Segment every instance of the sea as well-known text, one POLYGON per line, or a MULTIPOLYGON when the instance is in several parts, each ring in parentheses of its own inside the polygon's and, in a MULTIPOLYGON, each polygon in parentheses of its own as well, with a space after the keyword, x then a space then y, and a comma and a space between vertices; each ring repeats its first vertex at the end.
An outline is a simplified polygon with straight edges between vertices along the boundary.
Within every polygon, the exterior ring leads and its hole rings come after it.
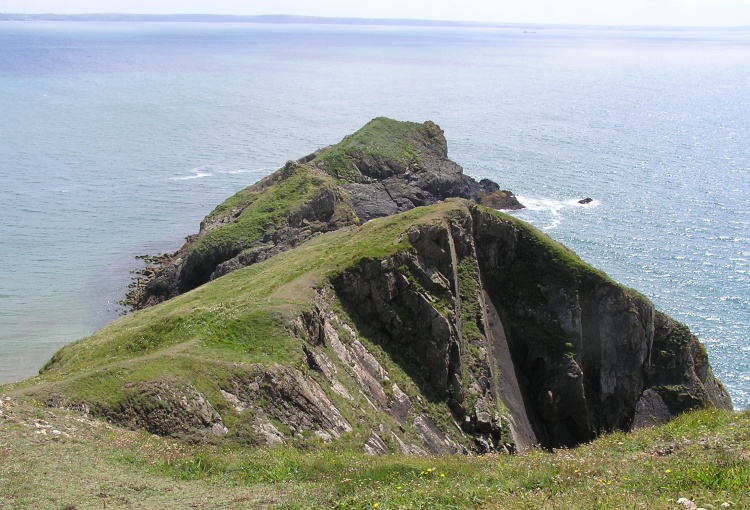
POLYGON ((538 26, 459 27, 222 23, 0 22, 0 384, 34 376, 55 351, 117 319, 124 311, 120 304, 142 255, 174 251, 198 228, 200 220, 225 198, 292 160, 340 140, 377 116, 439 124, 445 132, 451 157, 473 178, 490 178, 516 193, 527 209, 515 214, 577 252, 586 261, 649 297, 656 306, 689 326, 706 345, 714 371, 728 389, 738 410, 750 407, 750 29, 676 29, 538 26))

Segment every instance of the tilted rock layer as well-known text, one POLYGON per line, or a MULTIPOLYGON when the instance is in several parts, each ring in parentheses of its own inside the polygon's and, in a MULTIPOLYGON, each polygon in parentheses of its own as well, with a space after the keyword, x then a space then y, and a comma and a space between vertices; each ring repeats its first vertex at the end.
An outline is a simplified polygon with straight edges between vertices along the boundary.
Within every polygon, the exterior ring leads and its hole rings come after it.
POLYGON ((425 395, 448 402, 467 432, 488 433, 494 430, 490 417, 505 408, 516 445, 571 446, 594 438, 601 432, 660 422, 689 409, 713 405, 731 409, 729 396, 712 374, 703 345, 685 327, 654 308, 646 298, 615 283, 533 229, 482 208, 464 204, 442 219, 410 230, 407 234, 413 249, 383 261, 367 261, 333 281, 337 294, 355 319, 377 329, 383 345, 404 363, 425 395))

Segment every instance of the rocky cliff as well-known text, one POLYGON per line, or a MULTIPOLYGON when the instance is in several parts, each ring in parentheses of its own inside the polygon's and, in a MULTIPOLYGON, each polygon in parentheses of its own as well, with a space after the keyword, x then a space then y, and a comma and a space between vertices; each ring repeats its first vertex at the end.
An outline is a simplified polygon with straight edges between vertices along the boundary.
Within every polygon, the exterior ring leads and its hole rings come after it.
POLYGON ((262 261, 275 254, 294 247, 318 234, 435 203, 450 197, 461 197, 498 209, 516 209, 522 207, 511 192, 500 190, 497 184, 488 180, 477 181, 463 174, 462 168, 447 157, 447 143, 442 130, 432 122, 423 123, 401 122, 381 117, 375 119, 337 144, 320 150, 297 161, 291 161, 272 175, 241 191, 220 205, 203 220, 198 235, 192 236, 178 252, 160 259, 159 264, 145 269, 125 302, 137 309, 156 304, 237 269, 262 261))
POLYGON ((538 445, 547 447, 572 446, 610 430, 625 430, 668 420, 679 413, 698 407, 732 408, 730 398, 713 375, 703 346, 685 327, 661 313, 642 295, 620 286, 536 229, 507 215, 466 200, 451 200, 319 235, 296 247, 227 275, 159 305, 135 313, 58 352, 38 377, 14 389, 51 404, 77 408, 125 425, 163 435, 207 441, 262 445, 341 441, 372 453, 445 454, 470 451, 512 451, 538 445))

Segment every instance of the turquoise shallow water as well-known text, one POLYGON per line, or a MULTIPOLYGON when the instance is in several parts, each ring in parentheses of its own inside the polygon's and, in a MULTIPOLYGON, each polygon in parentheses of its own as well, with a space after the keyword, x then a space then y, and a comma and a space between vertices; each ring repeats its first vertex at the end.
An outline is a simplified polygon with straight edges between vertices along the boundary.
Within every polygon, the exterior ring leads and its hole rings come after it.
POLYGON ((490 177, 518 194, 529 209, 518 213, 621 282, 645 293, 662 309, 687 324, 706 342, 715 371, 728 387, 737 407, 750 406, 750 153, 750 33, 741 31, 662 31, 571 29, 478 29, 182 24, 74 23, 0 23, 0 260, 5 270, 0 283, 0 383, 33 375, 57 348, 115 319, 137 254, 175 250, 216 203, 285 163, 338 140, 378 115, 416 121, 433 120, 445 129, 451 157, 475 177, 490 177), (584 195, 596 199, 589 207, 576 204, 584 195))

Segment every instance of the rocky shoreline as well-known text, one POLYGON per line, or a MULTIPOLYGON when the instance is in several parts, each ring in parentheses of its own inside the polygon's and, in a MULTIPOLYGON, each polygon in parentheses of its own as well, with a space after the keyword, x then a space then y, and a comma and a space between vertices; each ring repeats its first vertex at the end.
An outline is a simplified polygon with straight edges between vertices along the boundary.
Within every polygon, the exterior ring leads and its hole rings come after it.
POLYGON ((170 264, 174 259, 178 252, 167 253, 152 255, 139 255, 134 258, 137 260, 142 260, 145 265, 131 271, 132 277, 125 296, 118 304, 126 308, 122 313, 124 315, 132 311, 136 308, 139 301, 147 286, 159 273, 164 266, 170 264))

